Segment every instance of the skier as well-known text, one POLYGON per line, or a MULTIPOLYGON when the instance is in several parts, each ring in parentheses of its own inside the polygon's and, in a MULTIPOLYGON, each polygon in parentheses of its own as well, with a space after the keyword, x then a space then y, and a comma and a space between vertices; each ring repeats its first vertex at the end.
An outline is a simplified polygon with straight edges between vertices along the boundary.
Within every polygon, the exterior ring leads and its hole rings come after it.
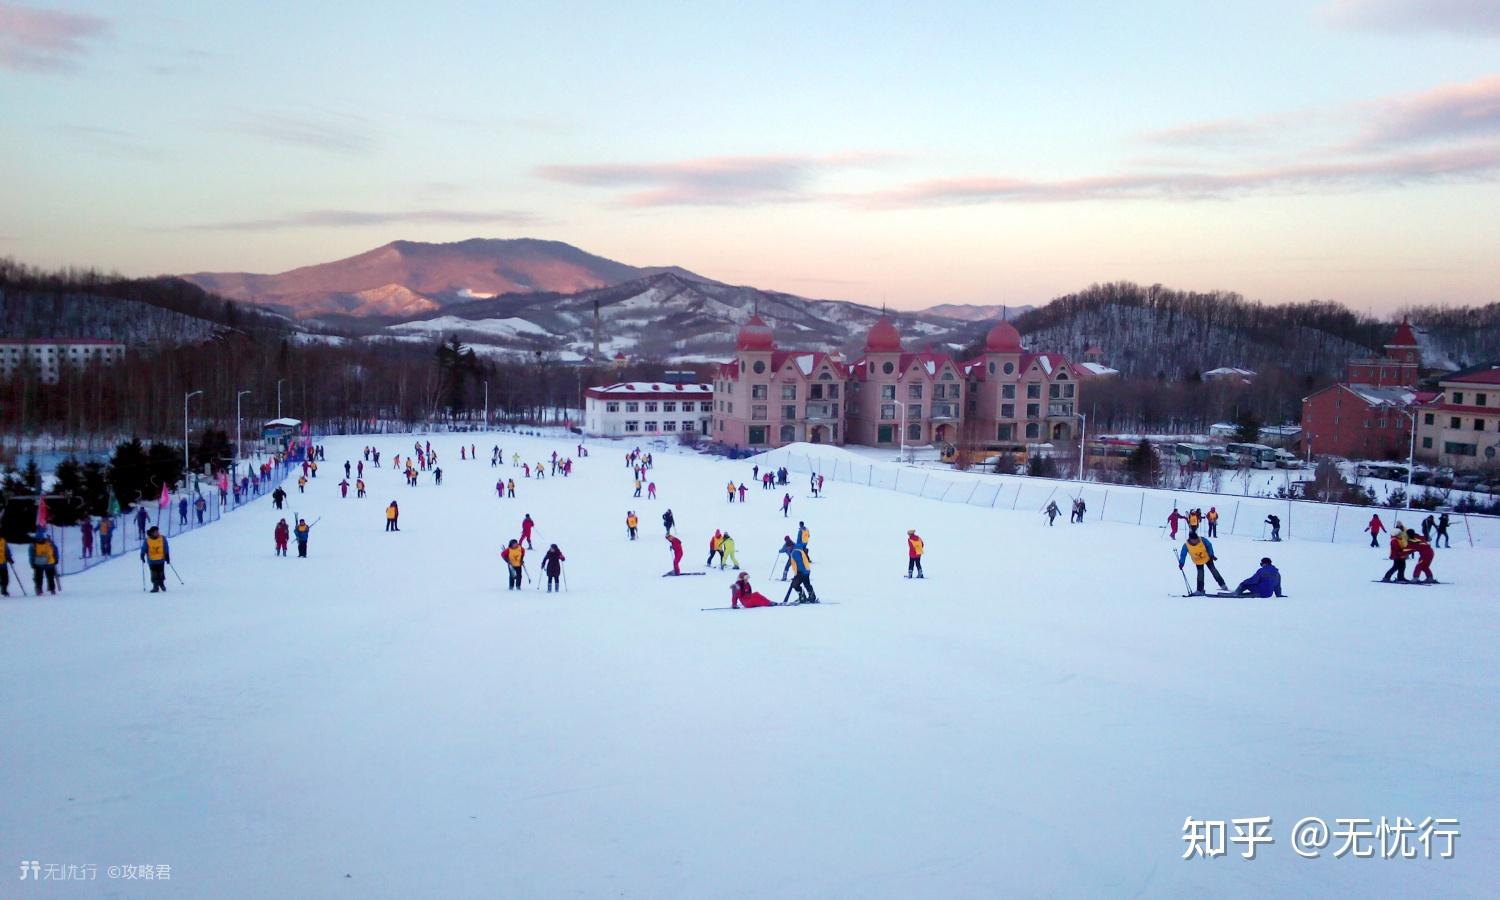
POLYGON ((275 552, 275 556, 286 556, 290 532, 290 529, 285 518, 281 518, 274 530, 275 552))
POLYGON ((1433 545, 1438 546, 1451 548, 1451 540, 1449 536, 1448 531, 1450 524, 1450 518, 1448 512, 1442 512, 1439 517, 1436 528, 1436 539, 1433 545))
POLYGON ((1168 521, 1170 528, 1170 538, 1175 540, 1177 536, 1180 521, 1184 518, 1175 507, 1168 516, 1168 521))
POLYGON ((206 511, 207 505, 206 499, 199 493, 194 501, 194 506, 197 522, 201 526, 204 522, 204 516, 206 511))
POLYGON ((737 489, 739 496, 739 502, 744 503, 746 498, 747 488, 745 484, 741 483, 737 489))
POLYGON ((141 545, 140 558, 147 564, 150 573, 151 593, 166 592, 165 568, 170 562, 170 551, 166 536, 160 535, 157 526, 152 526, 148 531, 146 541, 141 545))
POLYGON ((104 516, 100 520, 98 527, 98 532, 100 543, 100 554, 107 558, 112 555, 112 536, 114 525, 112 517, 108 516, 104 516))
POLYGON ((502 555, 509 567, 508 590, 521 590, 525 550, 518 540, 512 538, 502 555))
POLYGON ((821 473, 817 475, 817 492, 819 496, 823 496, 824 484, 824 477, 821 473))
POLYGON ((358 461, 356 465, 356 477, 362 478, 365 466, 363 461, 358 461))
POLYGON ((683 556, 683 550, 681 542, 677 537, 668 533, 665 539, 669 544, 673 556, 672 575, 681 575, 680 568, 680 563, 683 556))
POLYGON ((442 482, 442 471, 441 467, 434 467, 434 483, 436 486, 440 486, 442 482))
POLYGON ((507 497, 513 499, 515 496, 515 482, 513 478, 507 480, 507 497))
POLYGON ((782 504, 782 508, 784 519, 789 515, 789 507, 792 499, 789 493, 784 493, 782 504))
POLYGON ((399 510, 397 501, 392 500, 386 510, 386 532, 399 531, 399 510))
POLYGON ((770 600, 761 594, 754 591, 750 583, 748 573, 740 571, 735 582, 731 585, 731 594, 732 608, 752 608, 767 607, 774 604, 770 600))
POLYGON ((809 478, 809 489, 811 494, 815 499, 818 495, 818 485, 816 473, 810 473, 809 478))
POLYGON ((351 462, 347 460, 344 464, 345 477, 346 479, 350 477, 352 472, 351 467, 351 462))
POLYGON ((759 479, 760 476, 758 464, 754 464, 752 468, 753 479, 759 479))
POLYGON ((522 522, 520 540, 525 542, 527 549, 534 549, 532 542, 532 532, 534 523, 528 512, 524 517, 522 522))
POLYGON ((341 491, 341 498, 347 498, 349 483, 346 477, 346 479, 340 481, 338 485, 341 491))
POLYGON ((298 524, 294 530, 294 535, 298 548, 298 554, 299 558, 307 558, 307 547, 311 526, 303 519, 299 519, 298 524))
POLYGON ((796 535, 796 542, 802 544, 804 547, 810 545, 810 532, 803 521, 799 521, 799 526, 796 535))
POLYGON ((1190 533, 1196 532, 1201 522, 1201 515, 1198 509, 1196 508, 1190 510, 1187 516, 1187 525, 1190 533))
POLYGON ((819 603, 816 593, 810 581, 810 567, 811 563, 805 545, 798 543, 788 547, 784 545, 780 552, 785 552, 796 569, 796 574, 793 578, 788 589, 787 598, 794 589, 798 595, 797 603, 819 603))
POLYGON ((1280 518, 1274 514, 1269 514, 1264 521, 1270 526, 1271 532, 1270 540, 1274 542, 1280 542, 1280 518))
POLYGON ((274 507, 279 510, 283 508, 283 504, 287 494, 279 485, 272 493, 272 498, 274 507))
POLYGON ((366 494, 366 485, 362 477, 356 479, 355 485, 357 498, 365 498, 366 494))
POLYGON ((94 527, 92 521, 86 513, 79 523, 83 559, 91 558, 93 554, 94 532, 94 527))
POLYGON ((1435 518, 1429 514, 1421 521, 1421 530, 1423 538, 1430 541, 1436 524, 1435 518))
POLYGON ((541 568, 546 577, 546 589, 549 593, 560 589, 560 578, 565 557, 554 542, 549 548, 542 560, 541 568))
POLYGON ((1412 581, 1432 583, 1436 580, 1431 568, 1431 564, 1435 554, 1431 543, 1411 530, 1406 531, 1408 552, 1413 553, 1418 557, 1418 562, 1412 573, 1412 581))
POLYGON ((1227 585, 1215 566, 1216 557, 1212 544, 1208 541, 1198 536, 1195 531, 1190 530, 1189 534, 1179 553, 1179 570, 1184 569, 1187 560, 1191 558, 1197 570, 1197 587, 1194 593, 1200 595, 1204 593, 1204 568, 1211 572, 1221 591, 1228 591, 1227 585))
POLYGON ((1250 577, 1241 582, 1235 589, 1234 594, 1258 597, 1260 598, 1283 597, 1280 573, 1268 556, 1260 560, 1260 568, 1250 577))
POLYGON ((0 596, 9 596, 8 590, 10 575, 10 566, 13 561, 7 542, 2 534, 0 534, 0 596))
POLYGON ((1405 583, 1407 580, 1405 572, 1407 553, 1407 541, 1404 528, 1398 520, 1390 531, 1388 558, 1391 560, 1391 565, 1381 579, 1382 582, 1391 582, 1393 575, 1396 582, 1405 583))
POLYGON ((1054 526, 1055 520, 1060 514, 1060 510, 1055 501, 1051 501, 1044 510, 1044 514, 1047 515, 1049 527, 1054 526))
POLYGON ((656 484, 652 481, 648 483, 647 492, 647 498, 652 500, 656 499, 656 484))
POLYGON ((734 541, 728 532, 725 532, 719 546, 720 551, 721 567, 726 558, 731 565, 738 569, 740 565, 737 558, 734 541))
POLYGON ((709 545, 709 553, 705 566, 712 566, 715 556, 719 556, 720 560, 720 569, 724 568, 724 561, 720 551, 720 545, 722 541, 722 532, 716 529, 714 535, 710 538, 709 545))
POLYGON ((671 531, 675 524, 675 520, 671 509, 670 508, 661 516, 664 527, 667 534, 670 535, 671 531))
POLYGON ((633 510, 627 512, 626 522, 628 534, 631 541, 635 541, 637 537, 638 519, 633 510))
POLYGON ((1370 534, 1371 538, 1371 547, 1375 548, 1379 546, 1378 537, 1381 532, 1386 530, 1378 514, 1372 514, 1372 517, 1364 530, 1370 534))
POLYGON ((734 481, 728 482, 726 487, 727 495, 727 501, 730 503, 734 503, 736 496, 736 487, 734 481))
POLYGON ((908 555, 908 570, 906 576, 909 579, 913 577, 913 570, 916 574, 916 578, 921 579, 925 577, 922 568, 922 557, 925 551, 925 545, 923 541, 917 534, 914 529, 909 529, 907 533, 908 555))
POLYGON ((1219 517, 1216 507, 1212 506, 1205 517, 1208 525, 1208 537, 1213 538, 1218 537, 1217 532, 1217 525, 1219 517))
POLYGON ((138 540, 144 540, 146 535, 147 528, 147 524, 149 520, 149 515, 144 505, 139 505, 135 516, 138 532, 138 540))
POLYGON ((299 476, 297 483, 299 493, 305 493, 305 487, 308 481, 307 476, 299 476))

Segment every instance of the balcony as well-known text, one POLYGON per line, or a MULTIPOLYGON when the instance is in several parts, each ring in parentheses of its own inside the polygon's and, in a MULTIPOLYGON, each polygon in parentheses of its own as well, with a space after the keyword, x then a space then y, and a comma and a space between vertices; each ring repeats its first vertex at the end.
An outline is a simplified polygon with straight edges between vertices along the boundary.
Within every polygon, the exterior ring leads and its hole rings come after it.
POLYGON ((1074 404, 1070 402, 1049 402, 1047 408, 1047 413, 1048 417, 1075 417, 1074 404))
POLYGON ((824 421, 839 419, 840 406, 837 402, 821 403, 811 403, 806 404, 806 419, 824 421))
POLYGON ((955 420, 959 418, 959 404, 955 403, 933 402, 931 409, 931 414, 930 418, 935 421, 942 420, 955 420))

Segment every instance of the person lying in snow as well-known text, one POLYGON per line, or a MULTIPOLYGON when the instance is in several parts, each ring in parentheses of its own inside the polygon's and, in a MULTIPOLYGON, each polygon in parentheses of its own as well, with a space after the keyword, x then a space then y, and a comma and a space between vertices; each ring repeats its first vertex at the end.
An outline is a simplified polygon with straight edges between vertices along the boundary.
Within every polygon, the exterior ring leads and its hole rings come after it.
POLYGON ((1264 598, 1277 597, 1283 597, 1280 572, 1267 557, 1260 560, 1260 568, 1250 577, 1241 582, 1235 589, 1234 594, 1264 598))

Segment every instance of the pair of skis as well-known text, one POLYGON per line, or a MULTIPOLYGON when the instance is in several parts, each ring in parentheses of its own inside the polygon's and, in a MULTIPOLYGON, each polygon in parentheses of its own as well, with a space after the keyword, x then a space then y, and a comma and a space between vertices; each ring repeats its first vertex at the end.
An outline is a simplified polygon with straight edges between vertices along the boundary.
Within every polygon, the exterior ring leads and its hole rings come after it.
MULTIPOLYGON (((742 607, 746 609, 775 608, 780 608, 800 606, 809 606, 840 605, 838 601, 820 601, 816 603, 799 602, 773 603, 766 607, 742 607)), ((739 609, 740 607, 720 607, 700 608, 700 611, 713 611, 739 609)))

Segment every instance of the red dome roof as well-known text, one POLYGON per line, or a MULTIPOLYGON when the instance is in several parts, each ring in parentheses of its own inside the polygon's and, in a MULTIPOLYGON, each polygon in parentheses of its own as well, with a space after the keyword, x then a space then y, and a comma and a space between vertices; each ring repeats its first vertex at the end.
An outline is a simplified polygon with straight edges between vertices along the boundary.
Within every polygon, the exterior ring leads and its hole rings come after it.
POLYGON ((1014 326, 1005 321, 1000 321, 986 334, 985 347, 986 352, 1010 353, 1022 351, 1021 336, 1014 326))
POLYGON ((1412 347, 1418 345, 1414 333, 1405 317, 1397 328, 1393 337, 1387 346, 1398 347, 1412 347))
POLYGON ((868 334, 865 346, 865 352, 889 352, 898 353, 902 351, 901 338, 898 330, 886 315, 882 315, 872 327, 868 334))
POLYGON ((754 315, 748 323, 739 330, 736 345, 737 350, 748 351, 774 351, 773 331, 758 315, 754 315))

